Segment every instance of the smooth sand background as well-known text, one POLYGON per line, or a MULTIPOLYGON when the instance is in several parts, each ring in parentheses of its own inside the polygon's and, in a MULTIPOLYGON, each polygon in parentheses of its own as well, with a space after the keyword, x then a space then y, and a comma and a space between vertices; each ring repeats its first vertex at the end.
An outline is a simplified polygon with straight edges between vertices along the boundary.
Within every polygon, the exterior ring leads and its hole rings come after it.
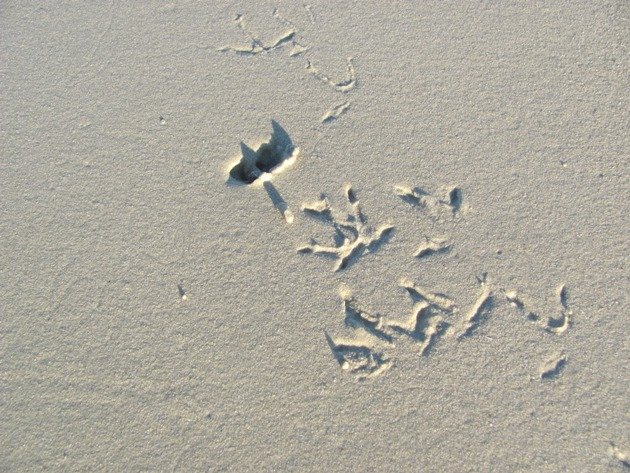
POLYGON ((1 323, 0 469, 4 471, 615 471, 625 468, 618 457, 630 449, 628 305, 628 68, 629 10, 627 2, 310 2, 315 24, 301 2, 86 2, 3 2, 0 6, 0 253, 1 323), (466 308, 479 294, 475 276, 486 271, 497 289, 515 289, 542 315, 557 313, 557 287, 566 284, 574 324, 562 335, 548 334, 501 304, 469 339, 439 343, 429 357, 402 346, 389 372, 363 383, 339 369, 323 335, 346 336, 338 291, 343 283, 376 312, 405 315, 411 307, 398 282, 403 276, 451 296, 466 308), (324 193, 343 210, 342 185, 351 181, 370 220, 395 224, 396 235, 378 251, 335 274, 332 261, 295 252, 311 235, 325 240, 330 232, 298 211, 300 204, 324 193), (301 151, 297 163, 273 181, 297 217, 291 226, 282 220, 262 188, 226 186, 226 165, 239 154, 240 140, 254 145, 269 137, 271 118, 282 124, 301 151), (233 19, 240 12, 253 30, 269 41, 287 30, 271 16, 274 8, 295 22, 311 47, 307 57, 333 77, 344 78, 347 56, 356 67, 357 88, 342 95, 307 73, 304 56, 290 57, 286 48, 251 57, 216 51, 220 46, 247 44, 233 19), (419 185, 434 190, 443 185, 460 185, 469 210, 461 220, 438 226, 394 195, 393 184, 419 185), (454 241, 453 252, 419 261, 411 256, 425 235, 442 232, 454 241), (568 357, 564 371, 555 379, 541 382, 538 368, 549 355, 562 352, 568 357), (327 109, 348 99, 352 107, 334 122, 319 123, 327 109))

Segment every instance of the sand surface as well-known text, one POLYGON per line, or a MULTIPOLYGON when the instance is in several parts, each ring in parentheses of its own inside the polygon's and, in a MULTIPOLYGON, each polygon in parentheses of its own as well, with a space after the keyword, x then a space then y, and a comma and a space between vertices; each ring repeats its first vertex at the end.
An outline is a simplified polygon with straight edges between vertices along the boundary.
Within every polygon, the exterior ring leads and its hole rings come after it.
POLYGON ((0 6, 0 471, 202 471, 441 472, 492 471, 565 472, 628 471, 630 450, 628 254, 629 244, 629 5, 625 1, 543 2, 313 1, 304 2, 3 2, 0 6), (245 169, 236 178, 228 174, 242 158, 245 169))

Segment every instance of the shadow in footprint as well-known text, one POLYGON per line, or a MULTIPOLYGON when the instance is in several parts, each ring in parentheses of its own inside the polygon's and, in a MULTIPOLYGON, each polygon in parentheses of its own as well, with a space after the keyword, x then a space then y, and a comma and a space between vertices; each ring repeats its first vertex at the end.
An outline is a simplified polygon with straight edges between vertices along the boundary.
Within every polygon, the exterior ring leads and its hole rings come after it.
POLYGON ((240 142, 241 156, 238 162, 230 169, 227 182, 228 186, 251 185, 261 182, 273 204, 283 217, 287 223, 292 223, 294 218, 287 203, 278 190, 270 181, 274 175, 278 174, 295 161, 299 152, 299 148, 295 147, 286 130, 276 121, 272 119, 272 133, 270 139, 262 144, 255 150, 244 143, 240 142))
POLYGON ((356 299, 346 299, 343 304, 345 317, 345 324, 350 327, 355 328, 361 328, 374 337, 379 339, 388 343, 392 343, 394 338, 384 330, 382 322, 383 317, 378 315, 372 315, 364 312, 357 307, 356 299))
POLYGON ((231 170, 229 174, 231 179, 243 184, 250 184, 257 180, 262 174, 261 170, 256 166, 257 154, 254 150, 248 147, 245 143, 241 142, 240 145, 242 158, 231 170))
POLYGON ((382 246, 390 241, 396 229, 392 226, 390 227, 384 227, 376 239, 372 240, 367 246, 367 250, 370 252, 375 252, 382 246))
POLYGON ((252 184, 260 179, 267 180, 274 174, 281 172, 285 166, 291 164, 295 159, 299 150, 294 145, 288 134, 280 124, 272 119, 272 133, 269 141, 261 144, 256 151, 254 150, 241 141, 240 145, 241 149, 241 158, 238 163, 230 169, 228 183, 234 184, 239 183, 248 185, 252 184))

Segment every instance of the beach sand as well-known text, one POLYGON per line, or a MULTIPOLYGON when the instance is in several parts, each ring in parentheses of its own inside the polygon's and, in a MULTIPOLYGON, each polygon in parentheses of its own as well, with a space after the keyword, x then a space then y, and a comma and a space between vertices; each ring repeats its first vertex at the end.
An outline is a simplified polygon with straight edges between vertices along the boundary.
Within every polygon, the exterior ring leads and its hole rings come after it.
POLYGON ((306 2, 5 2, 0 7, 0 286, 2 293, 0 328, 0 471, 189 471, 446 472, 487 471, 571 472, 628 471, 630 462, 628 251, 629 245, 628 39, 630 9, 627 2, 346 2, 306 2))

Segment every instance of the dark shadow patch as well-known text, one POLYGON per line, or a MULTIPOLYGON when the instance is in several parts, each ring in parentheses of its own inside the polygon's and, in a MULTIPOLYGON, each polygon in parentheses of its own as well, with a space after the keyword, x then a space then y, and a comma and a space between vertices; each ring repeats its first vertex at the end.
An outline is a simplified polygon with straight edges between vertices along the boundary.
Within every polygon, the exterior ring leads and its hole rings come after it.
POLYGON ((461 189, 457 187, 453 187, 455 188, 451 189, 448 195, 449 199, 449 205, 454 213, 459 212, 463 201, 463 194, 461 189))
POLYGON ((369 252, 373 252, 377 251, 380 247, 389 242, 395 232, 395 227, 391 226, 383 228, 377 238, 373 240, 368 244, 367 249, 369 252))
POLYGON ((344 300, 345 324, 350 327, 355 328, 360 328, 371 334, 371 335, 391 344, 393 340, 392 337, 383 330, 382 325, 382 316, 368 314, 359 309, 356 305, 356 300, 351 299, 349 300, 344 300))
POLYGON ((422 351, 422 356, 427 357, 435 350, 437 344, 442 337, 447 331, 450 326, 450 324, 441 320, 437 325, 435 333, 431 334, 427 340, 425 340, 425 344, 422 351))
POLYGON ((253 183, 266 173, 272 173, 287 160, 293 157, 295 147, 286 130, 276 121, 272 119, 272 133, 269 141, 260 145, 256 151, 241 142, 241 159, 229 172, 230 178, 238 182, 248 185, 253 183))
POLYGON ((494 298, 490 295, 488 295, 479 301, 469 316, 467 322, 467 326, 465 330, 458 338, 459 340, 471 337, 481 325, 487 321, 491 311, 495 305, 494 298))
POLYGON ((274 206, 281 212, 285 212, 288 207, 288 205, 282 196, 274 185, 271 182, 267 181, 263 183, 263 185, 274 206))
POLYGON ((262 173, 256 165, 257 153, 252 149, 248 147, 245 143, 241 142, 240 144, 241 150, 241 159, 230 171, 230 177, 239 182, 246 184, 250 184, 260 177, 262 173))
POLYGON ((436 255, 448 253, 451 249, 450 245, 441 247, 432 248, 434 247, 425 247, 421 249, 416 253, 415 257, 419 259, 433 255, 436 255))
POLYGON ((565 356, 561 356, 555 363, 551 364, 544 368, 540 375, 541 380, 550 380, 558 377, 566 366, 567 361, 565 356))

